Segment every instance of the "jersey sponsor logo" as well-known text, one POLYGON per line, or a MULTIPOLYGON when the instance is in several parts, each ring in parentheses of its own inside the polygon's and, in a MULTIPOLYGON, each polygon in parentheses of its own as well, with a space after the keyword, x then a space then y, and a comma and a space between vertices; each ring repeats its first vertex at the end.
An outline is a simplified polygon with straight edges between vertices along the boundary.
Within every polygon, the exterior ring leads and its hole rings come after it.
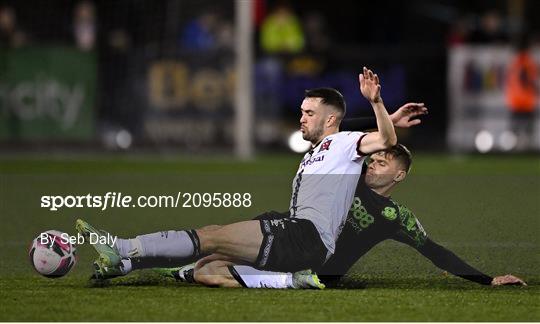
POLYGON ((381 215, 384 217, 389 220, 395 220, 397 217, 397 212, 395 208, 391 207, 386 207, 382 210, 381 215))
POLYGON ((353 205, 352 205, 350 210, 352 214, 351 223, 356 231, 361 231, 367 228, 372 224, 373 224, 375 219, 372 215, 367 212, 366 208, 362 205, 362 201, 359 197, 355 197, 353 201, 353 205))
POLYGON ((325 156, 323 155, 319 156, 317 156, 307 160, 303 161, 301 165, 302 168, 306 166, 312 165, 313 164, 317 162, 323 161, 325 156))
POLYGON ((331 142, 332 142, 332 139, 327 139, 326 141, 322 143, 320 148, 318 152, 323 152, 321 151, 329 150, 331 142))

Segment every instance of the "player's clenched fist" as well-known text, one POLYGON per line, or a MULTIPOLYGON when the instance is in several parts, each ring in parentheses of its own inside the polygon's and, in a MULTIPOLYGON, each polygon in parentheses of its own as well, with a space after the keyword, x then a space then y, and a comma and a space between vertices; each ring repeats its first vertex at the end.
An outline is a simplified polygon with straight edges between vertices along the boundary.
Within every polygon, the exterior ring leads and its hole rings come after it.
POLYGON ((363 73, 359 74, 360 91, 365 98, 372 103, 377 103, 381 101, 381 87, 379 83, 379 79, 377 74, 375 74, 370 70, 363 66, 363 73))

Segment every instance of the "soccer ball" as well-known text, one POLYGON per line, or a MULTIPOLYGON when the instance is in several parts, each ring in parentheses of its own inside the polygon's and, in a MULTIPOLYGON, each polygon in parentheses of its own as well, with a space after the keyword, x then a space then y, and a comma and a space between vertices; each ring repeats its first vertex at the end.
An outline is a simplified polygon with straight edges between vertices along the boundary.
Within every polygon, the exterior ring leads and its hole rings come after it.
POLYGON ((76 263, 76 250, 75 246, 66 240, 67 234, 54 230, 50 230, 40 234, 39 236, 34 239, 29 251, 30 262, 35 270, 42 275, 49 278, 57 278, 66 275, 76 263))

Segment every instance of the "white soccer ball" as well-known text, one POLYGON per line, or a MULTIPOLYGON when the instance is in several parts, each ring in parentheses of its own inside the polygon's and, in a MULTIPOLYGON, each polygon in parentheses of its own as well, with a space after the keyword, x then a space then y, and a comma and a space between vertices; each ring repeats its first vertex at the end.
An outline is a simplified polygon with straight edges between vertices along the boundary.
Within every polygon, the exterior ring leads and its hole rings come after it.
POLYGON ((67 235, 59 231, 53 230, 49 230, 42 233, 34 239, 30 248, 29 253, 30 261, 35 270, 42 275, 49 278, 57 278, 66 275, 75 264, 77 259, 75 246, 65 239, 67 235), (64 234, 64 239, 61 235, 64 234))

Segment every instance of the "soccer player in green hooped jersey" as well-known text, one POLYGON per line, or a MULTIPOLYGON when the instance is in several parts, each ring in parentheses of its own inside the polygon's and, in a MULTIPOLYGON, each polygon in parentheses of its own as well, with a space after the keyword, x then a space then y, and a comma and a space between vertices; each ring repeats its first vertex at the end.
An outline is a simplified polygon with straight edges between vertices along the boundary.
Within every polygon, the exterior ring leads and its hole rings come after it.
MULTIPOLYGON (((357 261, 377 244, 389 238, 406 244, 414 248, 430 260, 438 267, 455 275, 481 284, 493 286, 515 284, 525 285, 524 281, 517 277, 510 275, 492 277, 483 273, 469 265, 453 253, 430 239, 420 223, 411 210, 393 200, 390 196, 393 188, 405 178, 410 169, 412 159, 409 151, 401 144, 394 147, 371 155, 365 174, 358 183, 353 204, 350 210, 345 224, 336 244, 336 251, 321 268, 313 269, 318 275, 310 273, 286 273, 262 271, 243 265, 237 265, 231 262, 219 259, 219 256, 211 256, 201 259, 196 266, 189 266, 161 271, 182 281, 195 282, 208 285, 226 287, 271 288, 324 288, 324 285, 335 286, 353 265, 357 261)), ((272 219, 273 215, 268 214, 268 219, 272 219)))
POLYGON ((322 280, 328 284, 333 284, 344 275, 357 260, 379 243, 387 239, 392 239, 406 244, 414 248, 438 267, 462 278, 486 285, 495 284, 524 283, 518 278, 510 275, 493 278, 475 269, 463 261, 452 252, 430 239, 422 226, 411 210, 393 200, 390 195, 395 185, 403 181, 410 169, 412 160, 410 152, 401 144, 396 147, 371 155, 365 175, 361 179, 365 184, 359 183, 353 204, 349 213, 346 224, 336 244, 336 252, 318 271, 322 280))

